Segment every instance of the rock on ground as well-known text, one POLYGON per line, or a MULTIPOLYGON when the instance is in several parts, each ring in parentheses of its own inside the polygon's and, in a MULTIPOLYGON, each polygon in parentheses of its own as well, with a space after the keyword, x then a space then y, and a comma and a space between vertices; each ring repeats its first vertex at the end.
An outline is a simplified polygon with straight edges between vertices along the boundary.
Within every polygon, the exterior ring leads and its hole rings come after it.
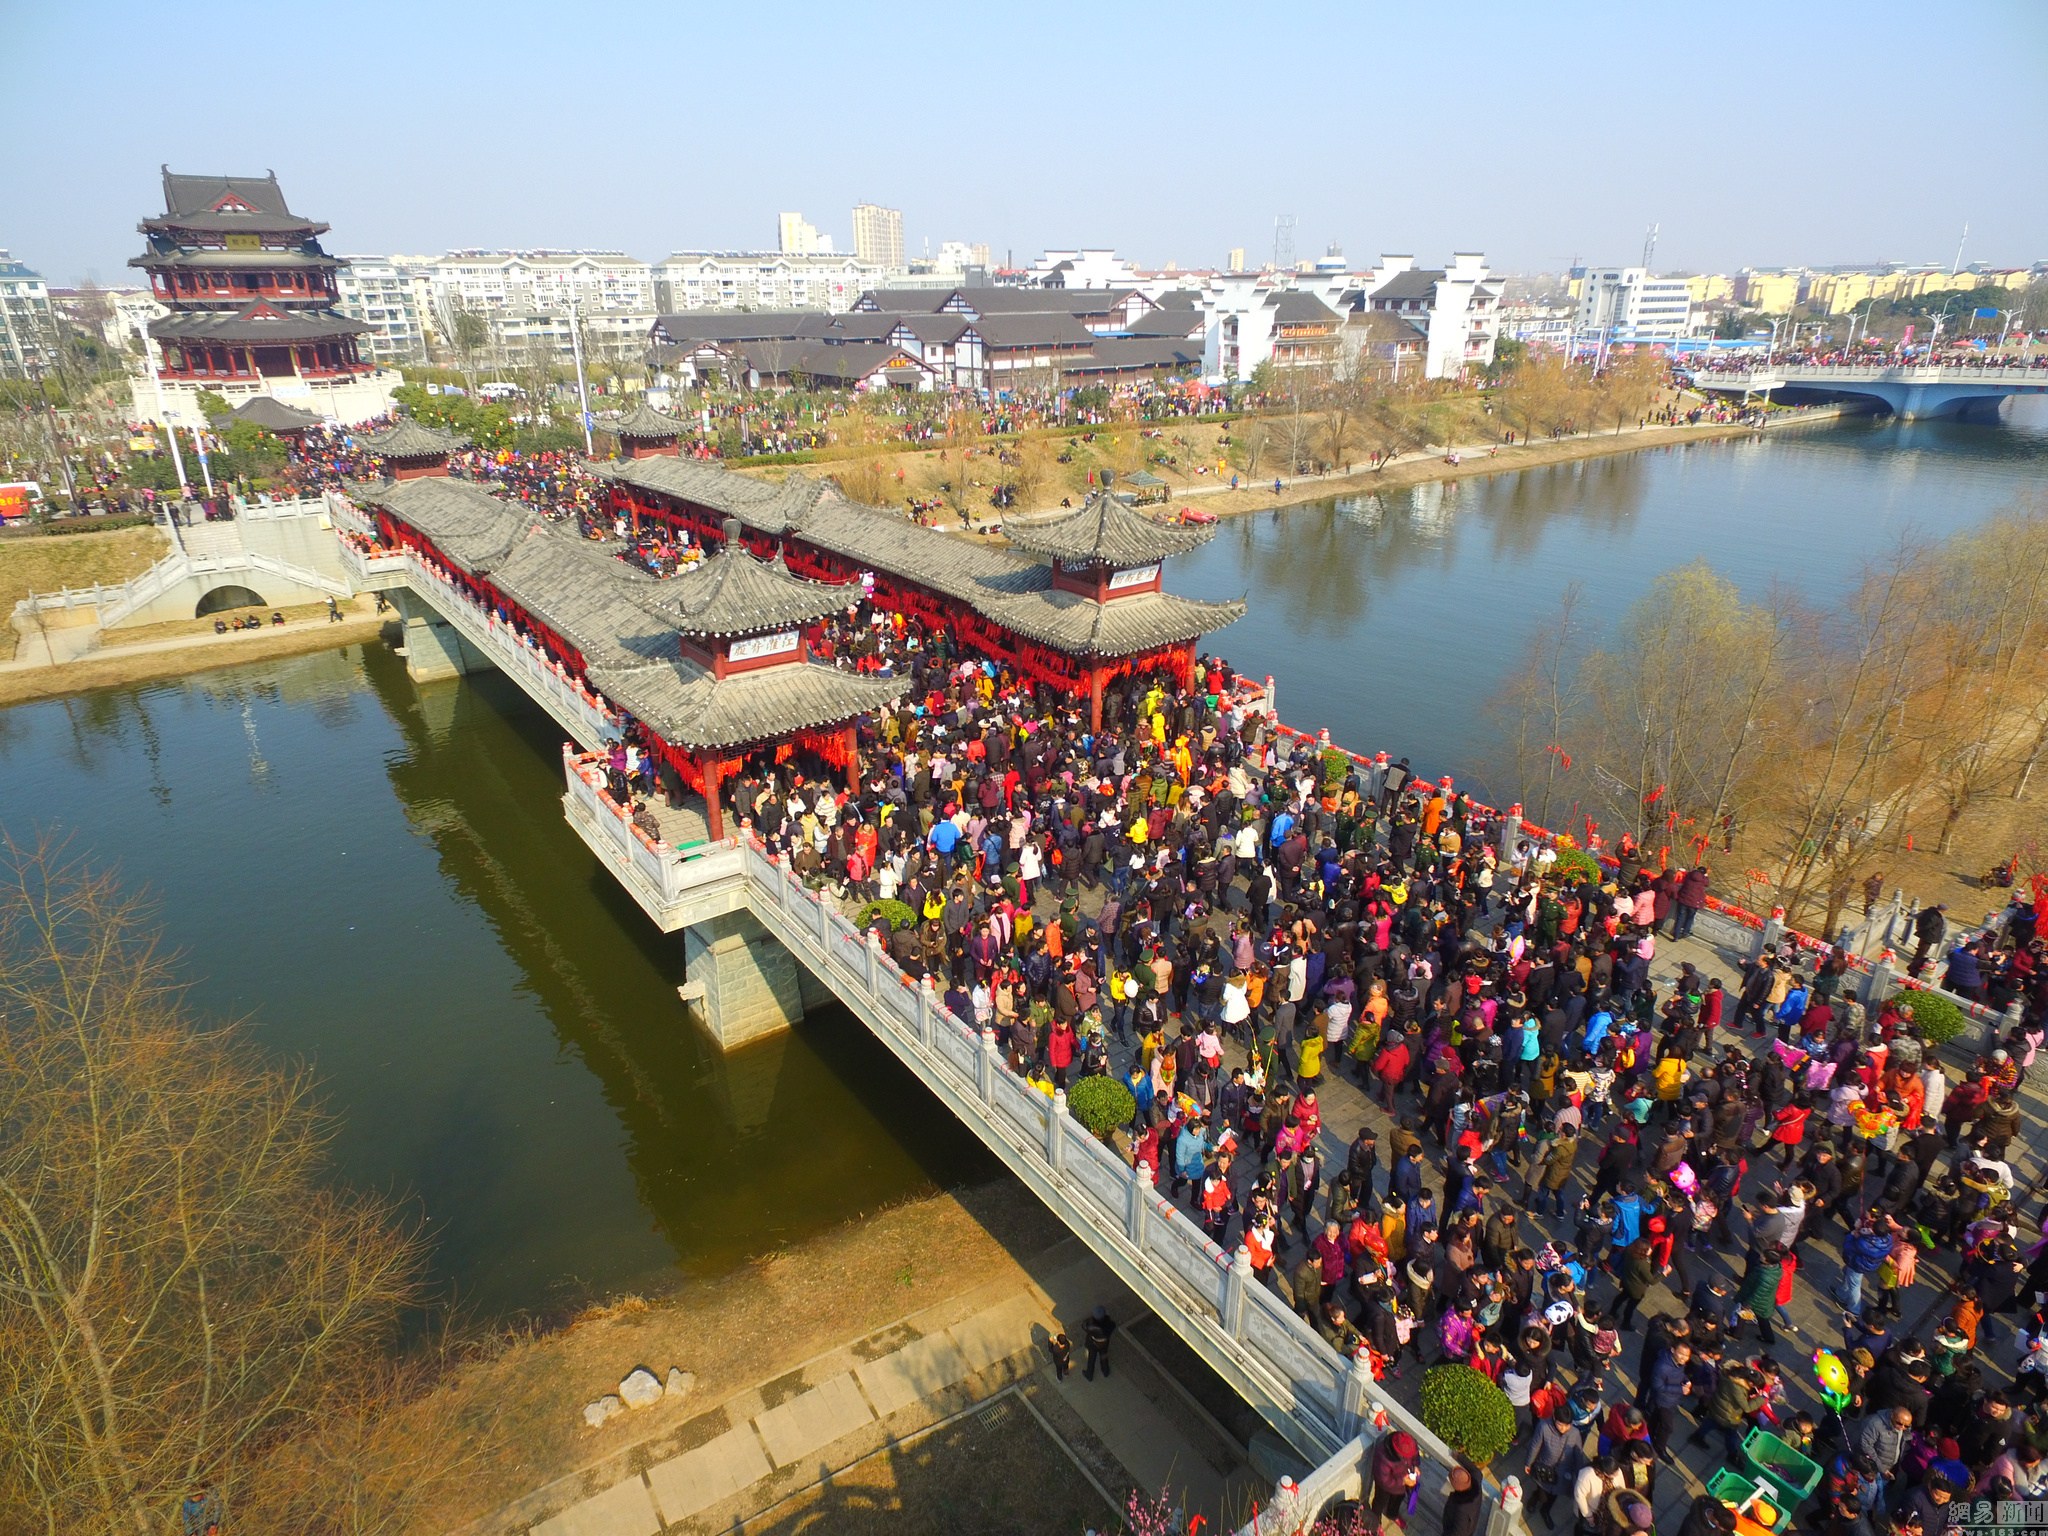
POLYGON ((644 1367, 633 1369, 619 1384, 618 1397, 628 1408, 637 1409, 648 1407, 663 1397, 663 1383, 644 1367))
POLYGON ((591 1428, 599 1428, 615 1415, 624 1410, 619 1396, 607 1394, 586 1405, 583 1411, 584 1422, 591 1428))
POLYGON ((662 1393, 665 1398, 680 1398, 690 1392, 694 1387, 696 1379, 693 1373, 684 1371, 677 1367, 670 1367, 662 1393))

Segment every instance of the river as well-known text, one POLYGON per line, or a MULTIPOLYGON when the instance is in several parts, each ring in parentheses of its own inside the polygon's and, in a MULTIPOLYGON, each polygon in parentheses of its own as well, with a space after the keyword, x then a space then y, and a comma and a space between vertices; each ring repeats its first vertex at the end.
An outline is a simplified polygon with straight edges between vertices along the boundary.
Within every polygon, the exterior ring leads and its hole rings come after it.
MULTIPOLYGON (((561 819, 557 728, 497 674, 416 690, 382 647, 359 647, 0 710, 0 822, 17 837, 50 826, 154 896, 200 1012, 248 1020, 266 1047, 313 1063, 339 1120, 335 1156, 348 1178, 401 1193, 425 1217, 440 1280, 478 1313, 551 1312, 583 1299, 720 1271, 888 1203, 996 1173, 995 1162, 841 1009, 815 1015, 787 1039, 723 1060, 683 1020, 680 939, 658 936, 561 819)), ((1289 721, 1471 777, 1489 749, 1484 704, 1566 581, 1578 578, 1611 616, 1669 567, 1703 555, 1753 593, 1783 578, 1823 601, 1852 582, 1858 562, 1912 528, 1931 535, 1970 524, 2044 483, 2048 415, 2022 415, 2000 427, 1861 423, 1651 451, 1237 519, 1168 572, 1174 589, 1209 596, 1254 592, 1251 614, 1217 641, 1242 671, 1275 674, 1289 721)))
POLYGON ((1819 605, 1851 588, 1865 559, 1885 553, 1907 534, 1937 539, 2048 487, 2048 403, 2023 400, 2003 425, 1855 419, 1757 437, 1704 441, 1361 496, 1226 520, 1213 541, 1167 564, 1168 588, 1205 599, 1253 594, 1249 615, 1209 641, 1245 675, 1275 675, 1282 717, 1304 730, 1324 726, 1351 749, 1409 757, 1432 776, 1448 771, 1482 791, 1495 737, 1486 706, 1573 580, 1583 584, 1591 626, 1613 619, 1665 571, 1701 558, 1754 598, 1782 580, 1819 605))

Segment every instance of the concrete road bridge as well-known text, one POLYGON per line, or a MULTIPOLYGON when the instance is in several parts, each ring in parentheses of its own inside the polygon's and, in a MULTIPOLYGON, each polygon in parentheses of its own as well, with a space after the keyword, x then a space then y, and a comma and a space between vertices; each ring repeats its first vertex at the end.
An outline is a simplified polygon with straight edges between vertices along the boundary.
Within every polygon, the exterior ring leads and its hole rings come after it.
POLYGON ((1906 420, 1938 416, 1995 417, 2006 398, 2048 394, 2048 366, 1975 367, 1958 365, 1906 366, 1862 366, 1790 363, 1758 366, 1741 370, 1700 370, 1689 376, 1695 390, 1751 398, 1764 395, 1779 400, 1859 399, 1871 401, 1906 420))

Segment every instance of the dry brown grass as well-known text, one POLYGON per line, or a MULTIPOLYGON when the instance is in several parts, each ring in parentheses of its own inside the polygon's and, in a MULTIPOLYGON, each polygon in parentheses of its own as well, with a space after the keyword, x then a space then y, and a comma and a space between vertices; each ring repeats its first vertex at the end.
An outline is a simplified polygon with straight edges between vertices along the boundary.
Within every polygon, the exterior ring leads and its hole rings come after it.
POLYGON ((0 539, 0 661, 13 659, 17 636, 10 623, 15 604, 30 593, 125 582, 145 570, 167 551, 163 536, 152 528, 129 528, 106 532, 0 539))
POLYGON ((666 1298, 621 1297, 588 1309, 559 1330, 510 1332, 496 1352, 458 1371, 429 1402, 402 1409, 428 1423, 460 1421, 488 1402, 503 1431, 499 1453, 471 1469, 463 1488, 442 1501, 416 1527, 422 1532, 451 1530, 488 1515, 514 1499, 615 1453, 659 1425, 636 1416, 593 1433, 580 1422, 581 1405, 610 1390, 636 1364, 662 1374, 677 1365, 698 1377, 687 1411, 702 1412, 736 1391, 785 1373, 801 1363, 909 1315, 994 1281, 1027 1281, 1016 1256, 1041 1253, 1066 1237, 1064 1230, 1020 1185, 1006 1182, 915 1201, 852 1222, 795 1250, 763 1257, 720 1279, 690 1283, 666 1298))
POLYGON ((215 619, 231 624, 236 617, 246 617, 253 613, 263 618, 267 627, 270 614, 281 611, 288 625, 327 620, 325 603, 315 603, 276 608, 260 605, 254 607, 228 610, 201 618, 165 621, 153 624, 119 628, 104 632, 102 649, 109 651, 187 637, 214 634, 215 619))

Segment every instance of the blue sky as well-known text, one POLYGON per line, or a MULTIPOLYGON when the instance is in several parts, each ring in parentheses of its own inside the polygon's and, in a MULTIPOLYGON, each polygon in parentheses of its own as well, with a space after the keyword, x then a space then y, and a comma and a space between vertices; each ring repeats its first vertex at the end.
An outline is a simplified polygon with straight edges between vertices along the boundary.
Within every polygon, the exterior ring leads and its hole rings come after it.
POLYGON ((674 249, 772 247, 778 210, 796 208, 850 249, 850 205, 865 199, 903 208, 908 245, 979 239, 1023 262, 1048 245, 1112 245, 1142 264, 1216 265, 1237 245, 1256 263, 1272 251, 1275 214, 1294 214, 1296 254, 1483 251, 1505 271, 1634 260, 1655 220, 1661 270, 1894 259, 1950 261, 1966 221, 1969 258, 2013 266, 2048 257, 2048 203, 2038 149, 2048 138, 2048 2, 1995 0, 1651 4, 1501 3, 952 6, 772 3, 564 5, 212 0, 196 5, 0 0, 9 128, 0 166, 0 243, 56 281, 124 281, 137 219, 160 207, 158 165, 193 172, 277 170, 294 208, 331 223, 333 252, 437 252, 454 246, 616 247, 653 260, 674 249))

